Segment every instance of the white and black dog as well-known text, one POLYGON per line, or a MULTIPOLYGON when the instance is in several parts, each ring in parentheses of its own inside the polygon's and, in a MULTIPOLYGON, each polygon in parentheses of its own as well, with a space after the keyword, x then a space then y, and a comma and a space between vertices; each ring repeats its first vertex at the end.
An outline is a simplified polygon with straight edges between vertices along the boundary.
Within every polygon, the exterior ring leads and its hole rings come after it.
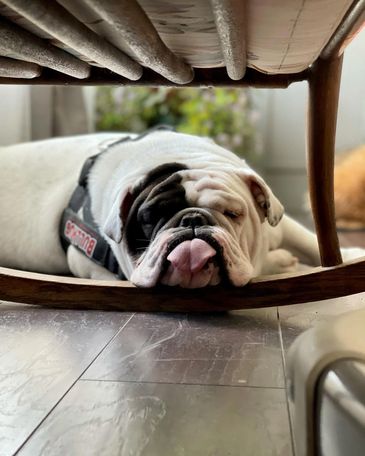
MULTIPOLYGON (((283 207, 267 185, 243 160, 208 139, 170 131, 158 130, 139 137, 120 134, 98 134, 47 140, 0 148, 0 266, 54 274, 73 274, 81 278, 116 279, 123 275, 139 287, 151 287, 159 284, 195 288, 227 282, 235 286, 245 286, 254 276, 295 271, 298 261, 313 265, 320 265, 316 236, 288 217, 283 215, 283 207), (106 244, 110 252, 101 251, 102 260, 94 257, 99 242, 106 244), (107 266, 111 256, 118 265, 117 269, 107 266), (88 228, 87 215, 95 228, 88 228), (71 208, 64 212, 71 199, 71 208)), ((347 258, 362 255, 362 251, 353 249, 345 252, 347 258)))

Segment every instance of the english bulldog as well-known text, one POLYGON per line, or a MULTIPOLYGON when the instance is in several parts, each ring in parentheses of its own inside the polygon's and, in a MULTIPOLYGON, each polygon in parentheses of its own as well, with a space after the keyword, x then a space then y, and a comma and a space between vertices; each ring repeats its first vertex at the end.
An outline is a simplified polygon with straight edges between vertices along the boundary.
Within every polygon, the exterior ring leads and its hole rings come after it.
MULTIPOLYGON (((115 280, 119 277, 90 258, 95 244, 79 225, 77 231, 69 219, 64 228, 66 235, 71 236, 70 246, 63 250, 59 230, 61 220, 79 179, 80 171, 88 158, 92 156, 93 160, 86 177, 90 212, 101 238, 107 243, 125 277, 139 287, 152 287, 158 284, 194 288, 217 285, 222 282, 241 287, 257 276, 295 271, 299 261, 315 266, 320 264, 317 241, 315 235, 284 214, 283 206, 262 178, 237 156, 206 138, 168 131, 158 130, 139 137, 123 134, 97 134, 47 140, 0 148, 0 266, 53 274, 71 274, 83 278, 115 280)), ((362 251, 345 251, 347 257, 361 256, 362 251)), ((85 212, 85 208, 78 211, 81 222, 85 212)))

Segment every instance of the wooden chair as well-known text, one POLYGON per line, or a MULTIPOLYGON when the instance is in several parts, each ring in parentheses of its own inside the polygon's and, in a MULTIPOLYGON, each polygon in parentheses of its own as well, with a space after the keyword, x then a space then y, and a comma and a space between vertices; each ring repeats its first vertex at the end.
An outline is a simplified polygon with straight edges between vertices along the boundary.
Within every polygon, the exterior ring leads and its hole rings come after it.
POLYGON ((50 2, 46 0, 3 0, 0 5, 0 84, 128 85, 210 87, 214 86, 287 88, 293 82, 305 80, 309 82, 308 137, 308 170, 310 195, 323 266, 306 273, 256 279, 243 288, 212 288, 193 290, 159 288, 151 289, 138 289, 128 282, 109 282, 52 276, 0 268, 0 300, 56 307, 156 311, 212 311, 284 305, 338 297, 365 291, 365 259, 342 264, 334 217, 333 186, 334 146, 343 50, 365 21, 365 0, 344 0, 295 2, 278 0, 273 8, 272 2, 261 0, 203 0, 199 2, 139 0, 121 0, 117 3, 110 0, 62 0, 50 2), (201 33, 207 33, 206 48, 194 49, 194 40, 201 33), (184 20, 207 25, 197 31, 184 24, 184 20), (311 22, 314 29, 307 28, 311 22))

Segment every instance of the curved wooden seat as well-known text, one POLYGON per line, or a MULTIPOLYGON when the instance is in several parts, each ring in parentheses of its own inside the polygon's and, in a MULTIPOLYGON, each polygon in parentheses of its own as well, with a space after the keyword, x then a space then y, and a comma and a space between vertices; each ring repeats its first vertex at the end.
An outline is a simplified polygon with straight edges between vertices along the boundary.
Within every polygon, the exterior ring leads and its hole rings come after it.
MULTIPOLYGON (((219 60, 213 65, 206 65, 193 71, 196 54, 188 65, 161 41, 155 26, 163 24, 155 18, 151 21, 146 11, 135 1, 128 1, 128 8, 114 8, 112 1, 87 0, 88 7, 100 20, 87 22, 95 25, 96 29, 86 27, 73 2, 59 2, 12 0, 3 0, 2 14, 7 18, 0 17, 0 37, 10 38, 0 45, 0 84, 68 84, 99 85, 104 84, 170 86, 182 84, 186 86, 286 87, 293 82, 304 80, 309 81, 308 154, 308 172, 311 201, 323 266, 332 266, 326 269, 318 268, 304 274, 267 277, 254 280, 243 288, 216 288, 188 290, 165 288, 137 289, 128 282, 108 282, 42 275, 0 268, 0 299, 11 301, 55 307, 152 311, 222 311, 252 307, 278 306, 332 298, 365 291, 365 259, 342 264, 334 217, 333 184, 334 146, 343 49, 365 20, 365 0, 355 0, 346 12, 339 16, 340 23, 324 47, 312 50, 312 56, 320 56, 315 60, 308 60, 305 70, 295 66, 291 73, 282 68, 283 59, 287 57, 291 45, 284 46, 284 56, 272 70, 257 67, 257 57, 250 47, 246 34, 246 13, 252 14, 254 3, 232 0, 207 2, 206 8, 216 26, 225 69, 219 60), (118 46, 120 35, 129 44, 128 56, 118 46), (98 33, 101 22, 105 28, 99 37, 98 33), (106 31, 113 44, 104 38, 106 31), (13 24, 14 17, 21 22, 13 24)), ((289 22, 295 29, 298 20, 289 22)), ((215 31, 213 26, 203 29, 215 31)), ((314 1, 309 6, 316 6, 314 1)))
POLYGON ((190 290, 166 287, 150 288, 136 288, 128 281, 118 281, 112 282, 46 275, 15 270, 0 267, 0 300, 60 308, 111 310, 136 311, 191 312, 210 312, 287 305, 334 298, 364 291, 365 277, 365 258, 335 267, 327 268, 317 268, 301 274, 289 274, 278 276, 268 276, 255 279, 243 288, 218 287, 190 290))

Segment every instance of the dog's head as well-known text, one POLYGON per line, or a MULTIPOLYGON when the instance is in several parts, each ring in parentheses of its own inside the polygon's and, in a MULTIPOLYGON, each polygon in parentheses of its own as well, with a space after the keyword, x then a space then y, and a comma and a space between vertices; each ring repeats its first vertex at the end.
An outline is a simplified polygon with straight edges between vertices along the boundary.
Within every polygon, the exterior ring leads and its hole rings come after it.
POLYGON ((283 214, 283 208, 264 181, 248 168, 237 169, 233 167, 222 169, 189 169, 180 163, 168 163, 154 169, 132 188, 125 190, 116 200, 109 214, 103 229, 104 234, 118 244, 120 249, 132 259, 134 269, 130 279, 137 286, 150 287, 159 283, 167 285, 195 288, 213 285, 226 281, 236 286, 243 286, 252 278, 264 239, 264 231, 262 226, 265 221, 274 226, 279 222, 283 214))

